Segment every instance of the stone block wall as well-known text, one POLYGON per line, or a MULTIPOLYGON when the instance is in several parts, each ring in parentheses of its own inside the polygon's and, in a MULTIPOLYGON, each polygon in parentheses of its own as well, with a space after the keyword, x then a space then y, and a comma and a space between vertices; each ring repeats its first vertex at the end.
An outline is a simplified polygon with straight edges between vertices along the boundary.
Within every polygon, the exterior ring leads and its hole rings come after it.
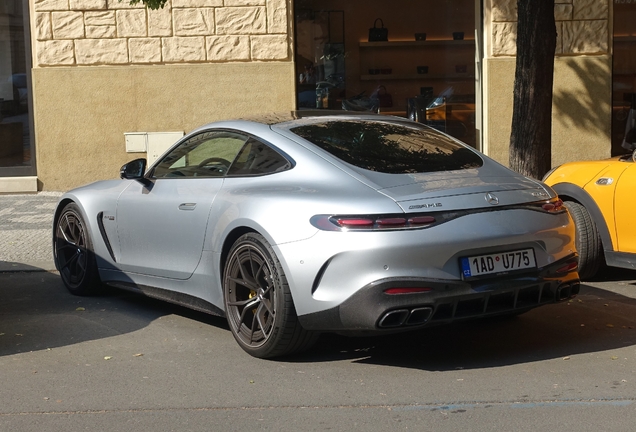
MULTIPOLYGON (((609 0, 556 0, 555 9, 555 15, 557 30, 557 43, 556 52, 557 56, 584 55, 592 55, 607 54, 609 50, 609 0)), ((491 56, 496 57, 516 56, 517 4, 517 0, 492 0, 491 15, 491 56)))
POLYGON ((35 49, 34 56, 35 67, 149 64, 205 63, 248 61, 291 61, 288 12, 291 8, 287 0, 169 0, 163 9, 151 10, 140 4, 132 6, 125 0, 33 0, 35 49))

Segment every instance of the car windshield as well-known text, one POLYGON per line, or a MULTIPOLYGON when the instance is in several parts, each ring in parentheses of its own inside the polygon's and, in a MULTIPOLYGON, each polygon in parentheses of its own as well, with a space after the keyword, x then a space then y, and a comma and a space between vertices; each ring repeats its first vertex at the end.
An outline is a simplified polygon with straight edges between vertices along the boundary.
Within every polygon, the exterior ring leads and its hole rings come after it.
POLYGON ((417 173, 468 169, 482 167, 483 161, 479 155, 448 137, 432 129, 404 124, 381 121, 342 120, 308 124, 291 128, 292 132, 316 145, 342 160, 357 167, 377 172, 394 174, 417 173))

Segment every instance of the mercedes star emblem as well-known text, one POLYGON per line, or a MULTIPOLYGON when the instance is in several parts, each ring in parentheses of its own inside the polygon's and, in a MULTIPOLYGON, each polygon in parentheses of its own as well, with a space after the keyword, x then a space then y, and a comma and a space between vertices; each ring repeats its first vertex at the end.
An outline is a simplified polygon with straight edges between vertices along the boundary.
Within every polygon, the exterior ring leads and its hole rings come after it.
POLYGON ((487 202, 492 205, 497 205, 499 204, 499 200, 495 195, 491 193, 487 193, 485 197, 487 202))

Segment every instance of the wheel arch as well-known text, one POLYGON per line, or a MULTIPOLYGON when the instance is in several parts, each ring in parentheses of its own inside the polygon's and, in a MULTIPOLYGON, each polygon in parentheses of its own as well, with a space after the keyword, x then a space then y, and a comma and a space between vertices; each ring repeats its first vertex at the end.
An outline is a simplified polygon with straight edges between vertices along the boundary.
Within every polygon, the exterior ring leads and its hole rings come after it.
POLYGON ((64 198, 58 202, 54 215, 54 218, 53 223, 56 224, 58 218, 62 211, 68 204, 73 203, 77 204, 77 202, 76 201, 72 199, 67 197, 68 198, 64 198))
POLYGON ((557 193, 562 200, 566 201, 570 200, 578 203, 585 207, 596 225, 601 239, 604 251, 614 251, 612 239, 606 222, 600 209, 590 194, 579 186, 571 183, 560 183, 551 186, 557 193))
MULTIPOLYGON (((57 229, 58 221, 60 215, 64 209, 68 204, 73 203, 77 205, 84 214, 84 210, 74 199, 67 197, 61 199, 58 203, 54 214, 51 235, 51 239, 53 250, 54 255, 55 253, 55 234, 57 229)), ((85 214, 81 215, 85 218, 85 214)), ((56 264, 57 267, 57 261, 56 264)))
POLYGON ((256 230, 250 227, 244 226, 239 226, 230 231, 226 237, 225 237, 221 251, 219 267, 220 273, 219 275, 221 286, 223 286, 223 280, 226 262, 230 251, 235 242, 239 238, 243 235, 251 232, 261 234, 256 230))

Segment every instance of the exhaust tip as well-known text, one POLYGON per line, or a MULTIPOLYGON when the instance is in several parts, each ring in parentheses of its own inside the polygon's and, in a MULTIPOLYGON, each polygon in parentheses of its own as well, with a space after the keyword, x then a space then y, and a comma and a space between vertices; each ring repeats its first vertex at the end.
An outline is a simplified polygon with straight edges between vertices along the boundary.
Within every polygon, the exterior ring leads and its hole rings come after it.
POLYGON ((409 315, 409 311, 405 309, 401 309, 399 310, 395 310, 385 313, 380 320, 378 324, 379 328, 389 328, 402 326, 405 322, 409 315))
POLYGON ((556 297, 557 301, 562 301, 567 300, 576 296, 580 291, 580 285, 578 282, 571 284, 564 284, 558 287, 557 290, 556 297))
POLYGON ((379 328, 393 328, 403 326, 409 326, 422 325, 429 321, 433 311, 432 307, 420 307, 409 310, 405 309, 393 310, 385 313, 381 318, 378 324, 379 328))
POLYGON ((411 311, 410 315, 407 320, 406 325, 420 325, 424 324, 428 321, 432 314, 432 307, 423 307, 421 308, 416 308, 411 311))

